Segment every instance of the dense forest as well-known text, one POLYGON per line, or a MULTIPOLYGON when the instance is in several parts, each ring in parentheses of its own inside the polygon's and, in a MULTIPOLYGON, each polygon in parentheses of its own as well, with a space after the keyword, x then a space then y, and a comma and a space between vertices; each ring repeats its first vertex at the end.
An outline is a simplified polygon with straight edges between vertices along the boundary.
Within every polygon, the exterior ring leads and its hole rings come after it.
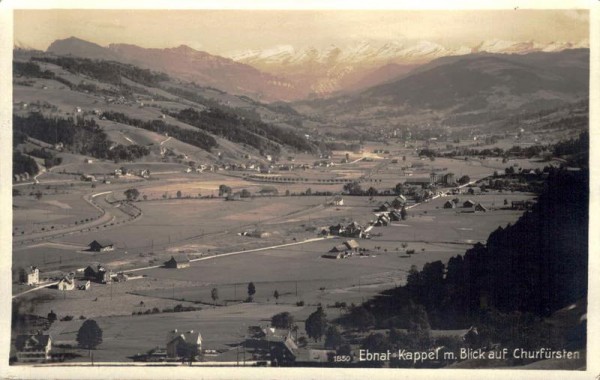
POLYGON ((114 160, 134 160, 149 154, 149 150, 145 147, 136 145, 125 146, 120 144, 116 145, 109 141, 105 132, 96 124, 95 120, 79 118, 77 120, 43 116, 41 113, 32 113, 25 117, 14 114, 13 119, 14 140, 16 144, 24 141, 27 136, 52 144, 62 143, 67 149, 82 155, 88 155, 98 158, 114 160))
POLYGON ((181 121, 220 136, 234 142, 246 144, 251 146, 261 151, 271 153, 276 155, 280 153, 280 147, 278 144, 290 146, 300 151, 314 151, 314 146, 308 142, 305 138, 293 132, 257 120, 240 117, 238 115, 226 112, 220 109, 210 108, 205 111, 199 112, 193 109, 189 108, 170 115, 181 121))
POLYGON ((47 70, 42 71, 39 65, 35 63, 31 62, 25 62, 13 61, 13 75, 16 77, 29 77, 47 79, 52 79, 64 84, 69 88, 73 88, 73 84, 69 81, 61 77, 55 75, 54 72, 47 70))
POLYGON ((39 170, 35 160, 28 156, 23 154, 18 151, 13 151, 13 174, 20 174, 27 173, 32 176, 38 173, 39 170))
POLYGON ((156 73, 146 69, 142 69, 132 65, 109 61, 100 61, 83 58, 63 57, 33 57, 32 60, 42 62, 52 63, 63 68, 72 73, 85 75, 103 82, 110 83, 116 85, 122 84, 122 76, 135 82, 149 86, 156 86, 162 81, 168 80, 168 76, 163 73, 156 73))
POLYGON ((573 171, 552 168, 544 191, 540 194, 537 204, 514 224, 499 228, 490 234, 486 245, 478 243, 463 255, 452 257, 446 266, 440 261, 426 264, 420 271, 413 267, 408 276, 406 285, 389 291, 372 301, 370 306, 381 322, 394 317, 399 306, 411 301, 425 307, 433 326, 441 328, 464 328, 484 309, 491 308, 507 314, 515 311, 532 313, 537 316, 545 316, 571 303, 586 297, 588 272, 588 194, 589 180, 586 170, 573 171))
POLYGON ((217 141, 210 135, 202 131, 196 130, 186 130, 173 125, 167 124, 161 120, 144 121, 139 119, 131 118, 122 113, 116 112, 104 112, 101 116, 109 120, 133 126, 162 134, 167 134, 181 141, 208 151, 210 152, 212 148, 217 146, 217 141))

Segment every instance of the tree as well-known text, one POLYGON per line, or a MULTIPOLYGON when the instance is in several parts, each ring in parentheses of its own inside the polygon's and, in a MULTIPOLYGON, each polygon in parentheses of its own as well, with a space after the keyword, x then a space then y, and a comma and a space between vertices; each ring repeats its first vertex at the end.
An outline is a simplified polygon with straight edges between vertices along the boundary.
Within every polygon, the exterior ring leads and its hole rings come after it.
POLYGON ((217 288, 213 288, 211 291, 211 297, 216 307, 216 301, 217 301, 219 297, 218 293, 218 289, 217 288))
POLYGON ((78 331, 76 339, 79 346, 85 349, 91 350, 95 348, 102 343, 102 337, 103 333, 101 329, 95 320, 89 319, 84 321, 82 325, 78 331))
POLYGON ((247 198, 251 197, 252 194, 251 194, 249 190, 245 189, 243 189, 240 193, 240 197, 243 198, 247 198))
POLYGON ((43 195, 41 191, 38 190, 35 194, 36 199, 39 200, 41 199, 43 195))
POLYGON ((49 314, 48 312, 47 318, 50 323, 52 323, 57 320, 57 315, 51 310, 49 314))
POLYGON ((360 185, 357 181, 353 181, 348 183, 347 183, 343 186, 343 190, 347 193, 351 195, 361 195, 362 193, 362 189, 360 185))
POLYGON ((369 187, 369 189, 367 191, 367 195, 370 196, 375 196, 379 193, 378 192, 374 187, 369 187))
MULTIPOLYGON (((386 336, 380 333, 373 333, 368 336, 362 341, 361 348, 367 350, 371 352, 388 352, 386 351, 391 348, 388 340, 386 336)), ((366 361, 367 365, 375 367, 381 367, 384 363, 380 361, 366 361)))
POLYGON ((256 290, 255 286, 253 282, 250 282, 248 285, 248 297, 250 301, 252 301, 254 296, 256 292, 256 290))
POLYGON ((279 290, 275 290, 273 294, 273 295, 276 300, 276 304, 280 295, 278 291, 279 290))
POLYGON ((467 175, 463 175, 463 176, 459 178, 458 183, 462 185, 470 182, 470 177, 467 175))
POLYGON ((336 350, 345 343, 343 338, 336 326, 329 326, 326 332, 324 346, 328 349, 332 349, 336 350))
POLYGON ((348 319, 349 323, 357 328, 361 331, 367 331, 371 326, 375 324, 375 318, 373 314, 363 306, 359 306, 351 309, 350 314, 349 312, 348 319))
POLYGON ((294 323, 294 319, 289 312, 284 312, 274 315, 271 319, 271 325, 276 328, 286 329, 290 329, 293 327, 294 323))
POLYGON ((317 310, 308 317, 305 322, 305 329, 309 338, 313 338, 315 342, 321 340, 322 336, 324 335, 327 324, 326 315, 320 305, 317 310))
POLYGON ((220 185, 219 188, 219 196, 223 196, 232 192, 232 189, 228 186, 224 185, 220 185))
POLYGON ((132 201, 136 200, 139 196, 140 194, 138 190, 134 188, 132 188, 125 191, 124 194, 126 197, 128 201, 132 201))
POLYGON ((403 195, 405 190, 404 188, 404 184, 403 183, 399 183, 395 186, 394 191, 396 195, 403 195))
POLYGON ((403 205, 400 212, 401 218, 402 220, 406 220, 407 216, 407 212, 405 206, 403 205))
POLYGON ((182 193, 179 189, 176 194, 177 199, 178 198, 181 198, 182 197, 182 193))

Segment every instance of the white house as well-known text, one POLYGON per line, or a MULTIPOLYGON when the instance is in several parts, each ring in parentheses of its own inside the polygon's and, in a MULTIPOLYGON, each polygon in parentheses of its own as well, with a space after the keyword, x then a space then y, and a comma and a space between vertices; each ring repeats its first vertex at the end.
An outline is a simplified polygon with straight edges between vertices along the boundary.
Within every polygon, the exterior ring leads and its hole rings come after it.
POLYGON ((36 266, 31 266, 28 270, 23 270, 20 274, 20 282, 21 282, 28 285, 35 285, 39 283, 39 270, 36 266))

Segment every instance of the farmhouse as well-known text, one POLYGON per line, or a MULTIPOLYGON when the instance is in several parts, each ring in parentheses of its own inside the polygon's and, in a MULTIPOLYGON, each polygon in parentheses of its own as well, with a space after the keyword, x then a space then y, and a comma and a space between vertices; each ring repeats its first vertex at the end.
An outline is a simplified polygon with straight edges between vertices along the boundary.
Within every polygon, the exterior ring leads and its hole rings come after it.
POLYGON ((52 340, 50 335, 38 334, 33 335, 17 335, 15 343, 17 362, 44 362, 51 359, 50 352, 52 348, 52 340))
POLYGON ((95 240, 91 242, 88 246, 89 246, 89 251, 100 252, 114 251, 114 245, 111 241, 102 239, 98 240, 95 240))
POLYGON ((475 211, 478 212, 487 212, 488 210, 487 208, 482 205, 480 204, 482 203, 477 203, 475 206, 475 211))
POLYGON ((57 289, 61 291, 67 291, 75 289, 75 281, 73 278, 66 276, 59 281, 57 285, 57 289))
POLYGON ((346 256, 344 252, 342 251, 338 251, 332 252, 334 248, 335 249, 343 249, 344 247, 345 246, 341 245, 333 248, 332 251, 329 252, 322 255, 323 258, 334 259, 341 259, 345 257, 346 256))
POLYGON ((391 221, 389 217, 384 213, 380 215, 379 214, 377 221, 375 222, 375 226, 387 226, 389 225, 391 221))
POLYGON ((290 335, 283 338, 276 338, 270 339, 268 345, 271 362, 271 366, 283 366, 291 364, 295 362, 297 355, 298 347, 290 335))
POLYGON ((401 212, 397 211, 398 210, 394 210, 389 213, 389 217, 391 221, 398 221, 402 220, 401 212))
POLYGON ((39 270, 36 266, 31 266, 29 269, 25 270, 26 269, 21 270, 20 275, 20 282, 25 284, 28 285, 35 285, 39 283, 39 270))
POLYGON ((456 204, 452 201, 449 200, 445 202, 443 206, 446 209, 452 209, 456 207, 456 204))
POLYGON ((348 250, 352 251, 357 252, 360 246, 358 242, 357 241, 352 239, 345 242, 344 243, 348 250))
POLYGON ((393 208, 398 209, 399 209, 404 205, 406 204, 407 200, 405 196, 403 195, 398 195, 392 202, 391 204, 393 208))
POLYGON ((385 212, 389 211, 392 209, 392 205, 388 202, 386 201, 377 208, 376 211, 385 212))
POLYGON ((95 281, 99 283, 105 283, 103 284, 111 283, 112 281, 113 274, 111 270, 108 270, 103 266, 100 263, 96 268, 96 269, 89 265, 84 271, 84 279, 95 281))
POLYGON ((340 195, 335 195, 331 203, 335 206, 342 206, 344 205, 344 201, 342 196, 340 195))
POLYGON ((442 181, 441 181, 444 185, 451 186, 455 185, 456 183, 455 177, 454 173, 448 173, 442 176, 442 181))
POLYGON ((329 227, 329 234, 332 235, 342 235, 345 231, 345 227, 340 224, 332 226, 329 227))
POLYGON ((189 258, 185 255, 178 255, 170 257, 172 258, 164 263, 165 268, 178 269, 187 268, 190 266, 190 262, 189 258))
POLYGON ((179 332, 176 328, 167 334, 167 338, 166 349, 168 358, 180 358, 181 347, 182 345, 191 344, 195 345, 200 353, 202 345, 202 338, 200 333, 196 331, 192 330, 185 332, 179 332))
POLYGON ((81 283, 80 284, 78 287, 79 290, 87 290, 91 287, 91 283, 90 280, 86 280, 85 282, 81 283))
POLYGON ((346 227, 343 233, 340 233, 340 235, 350 237, 366 238, 366 232, 364 227, 357 223, 358 222, 353 221, 347 226, 346 227))
POLYGON ((464 208, 469 208, 475 206, 475 204, 472 200, 468 200, 464 202, 463 205, 464 208))

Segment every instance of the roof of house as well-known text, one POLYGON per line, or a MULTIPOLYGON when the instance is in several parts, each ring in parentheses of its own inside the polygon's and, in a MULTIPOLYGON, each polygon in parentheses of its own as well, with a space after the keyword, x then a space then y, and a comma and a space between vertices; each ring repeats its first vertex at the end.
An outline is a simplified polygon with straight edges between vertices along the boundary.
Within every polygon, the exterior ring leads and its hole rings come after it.
POLYGON ((166 262, 172 262, 185 263, 189 263, 190 261, 190 260, 188 256, 184 254, 180 254, 178 255, 172 255, 170 259, 166 262))
POLYGON ((477 209, 487 210, 487 208, 480 203, 477 203, 475 206, 476 210, 477 209))
POLYGON ((329 252, 342 252, 348 249, 348 248, 345 244, 341 244, 333 247, 329 252))
POLYGON ((40 349, 45 349, 48 345, 48 344, 51 339, 50 335, 38 334, 33 335, 18 335, 16 338, 15 347, 20 351, 25 350, 40 349))
POLYGON ((64 282, 68 284, 73 284, 74 282, 74 280, 66 276, 62 278, 59 282, 59 283, 64 282))
POLYGON ((353 228, 351 227, 361 229, 363 228, 360 224, 355 221, 351 222, 347 227, 348 228, 353 228))
POLYGON ((201 344, 202 340, 202 337, 199 331, 190 330, 190 331, 179 333, 170 340, 167 344, 171 343, 175 340, 180 339, 188 343, 192 343, 201 344))
POLYGON ((344 243, 345 247, 346 246, 350 249, 355 249, 359 248, 359 243, 355 240, 349 240, 344 243))
POLYGON ((284 339, 287 338, 290 334, 290 329, 271 327, 273 326, 271 326, 261 329, 263 333, 266 338, 284 339))
POLYGON ((466 201, 462 204, 468 204, 475 205, 475 201, 474 203, 473 201, 469 199, 469 200, 466 201))
POLYGON ((95 243, 96 243, 102 247, 105 247, 114 245, 115 244, 111 241, 107 239, 96 239, 89 244, 90 246, 95 243))

